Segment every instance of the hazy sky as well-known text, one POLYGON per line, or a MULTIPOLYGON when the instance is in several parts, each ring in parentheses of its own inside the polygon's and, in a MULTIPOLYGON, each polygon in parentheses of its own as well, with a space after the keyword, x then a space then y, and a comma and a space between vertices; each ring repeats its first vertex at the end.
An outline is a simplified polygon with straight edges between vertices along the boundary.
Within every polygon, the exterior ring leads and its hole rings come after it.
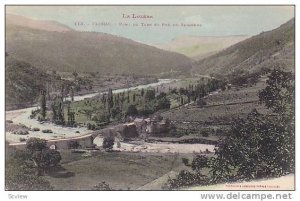
POLYGON ((167 42, 178 36, 184 35, 205 36, 249 35, 256 35, 263 31, 271 30, 279 26, 294 17, 294 6, 6 6, 7 13, 17 14, 37 19, 50 20, 54 20, 64 24, 74 29, 84 31, 92 31, 103 32, 118 35, 149 44, 167 42), (154 17, 151 19, 124 19, 122 14, 129 15, 133 14, 138 15, 147 15, 154 17), (192 23, 197 24, 201 24, 201 26, 189 28, 185 28, 181 27, 181 23, 188 24, 192 23), (140 27, 141 23, 158 23, 159 27, 140 27), (178 27, 161 27, 162 23, 178 24, 178 27), (119 23, 130 23, 129 27, 120 26, 119 23), (99 25, 104 22, 110 22, 109 26, 99 25), (83 22, 85 25, 75 25, 76 22, 83 22), (132 27, 133 23, 136 23, 140 26, 132 27), (98 25, 91 25, 94 23, 98 23, 98 25))

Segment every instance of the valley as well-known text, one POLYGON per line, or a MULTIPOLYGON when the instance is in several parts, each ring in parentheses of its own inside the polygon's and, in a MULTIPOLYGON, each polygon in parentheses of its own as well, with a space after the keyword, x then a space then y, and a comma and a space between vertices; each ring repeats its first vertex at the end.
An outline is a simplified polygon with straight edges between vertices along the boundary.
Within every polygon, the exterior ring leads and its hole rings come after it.
MULTIPOLYGON (((179 190, 209 188, 231 182, 239 182, 290 176, 294 174, 294 133, 295 81, 294 18, 275 29, 254 36, 242 35, 215 37, 179 35, 170 42, 153 45, 149 45, 116 35, 93 31, 78 31, 58 22, 34 19, 7 13, 6 18, 5 81, 5 131, 8 190, 95 190, 179 190), (29 177, 18 182, 19 175, 29 177), (32 182, 29 186, 26 181, 32 182)), ((146 15, 122 15, 128 18, 153 18, 146 15)), ((193 27, 195 23, 184 22, 184 26, 193 27)))

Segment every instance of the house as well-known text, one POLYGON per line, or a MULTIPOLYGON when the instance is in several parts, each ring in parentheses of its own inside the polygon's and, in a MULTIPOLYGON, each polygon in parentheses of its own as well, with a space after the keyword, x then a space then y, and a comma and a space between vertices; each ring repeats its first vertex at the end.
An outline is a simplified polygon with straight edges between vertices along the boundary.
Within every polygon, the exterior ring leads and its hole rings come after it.
POLYGON ((146 129, 147 123, 145 119, 143 118, 136 118, 136 120, 135 118, 133 122, 136 126, 137 131, 139 134, 143 134, 146 133, 146 129))
POLYGON ((162 118, 161 116, 157 115, 154 116, 146 119, 141 118, 137 118, 133 121, 136 126, 138 133, 141 134, 157 135, 163 133, 168 132, 170 128, 170 121, 162 118))
POLYGON ((124 140, 124 139, 135 138, 139 136, 139 134, 137 131, 136 125, 132 122, 131 123, 127 123, 118 125, 110 128, 102 129, 101 132, 104 137, 112 136, 124 140))

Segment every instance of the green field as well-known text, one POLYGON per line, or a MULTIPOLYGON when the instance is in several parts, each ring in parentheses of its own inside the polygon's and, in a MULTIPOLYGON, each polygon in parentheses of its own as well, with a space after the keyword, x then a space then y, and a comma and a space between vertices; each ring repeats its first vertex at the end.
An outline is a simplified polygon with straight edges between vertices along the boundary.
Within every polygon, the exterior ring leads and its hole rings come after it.
MULTIPOLYGON (((134 105, 137 109, 140 116, 141 115, 146 116, 155 112, 159 109, 156 108, 160 98, 158 97, 163 91, 166 95, 166 99, 170 102, 170 108, 174 108, 181 105, 180 98, 183 98, 184 104, 188 102, 188 97, 185 95, 180 95, 177 93, 170 93, 170 90, 176 89, 178 92, 180 88, 181 89, 185 89, 192 85, 194 86, 200 83, 204 83, 206 79, 202 78, 186 78, 173 82, 155 87, 151 87, 143 89, 136 89, 128 91, 117 93, 113 93, 112 97, 113 101, 113 106, 110 111, 112 113, 116 115, 110 115, 109 122, 114 122, 123 121, 126 116, 127 110, 130 105, 134 105), (148 91, 154 91, 156 97, 154 97, 150 100, 145 97, 148 91)), ((103 124, 108 123, 108 115, 107 95, 102 94, 91 98, 86 98, 85 100, 73 102, 70 105, 70 110, 75 112, 75 120, 77 124, 84 126, 88 123, 93 124, 103 124)), ((67 105, 65 103, 64 109, 64 113, 65 121, 67 121, 68 113, 67 105)), ((52 119, 52 111, 47 112, 47 119, 52 119)))
MULTIPOLYGON (((115 189, 128 190, 129 187, 132 190, 139 188, 171 171, 178 172, 182 169, 186 168, 183 164, 181 158, 186 157, 192 158, 192 154, 188 155, 168 154, 163 155, 146 153, 133 153, 111 152, 97 152, 92 155, 94 156, 86 157, 79 153, 72 153, 66 150, 61 152, 62 158, 62 169, 58 172, 56 171, 46 177, 54 187, 56 190, 90 190, 97 184, 104 181, 109 184, 111 188, 115 189)), ((161 186, 157 186, 157 190, 159 190, 161 186)))

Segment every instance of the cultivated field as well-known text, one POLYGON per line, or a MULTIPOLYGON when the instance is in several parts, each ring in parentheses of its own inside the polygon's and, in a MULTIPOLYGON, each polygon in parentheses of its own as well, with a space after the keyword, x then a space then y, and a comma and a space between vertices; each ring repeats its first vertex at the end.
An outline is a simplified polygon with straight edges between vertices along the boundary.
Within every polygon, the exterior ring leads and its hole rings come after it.
POLYGON ((177 108, 161 113, 162 116, 171 120, 176 127, 177 133, 180 132, 179 136, 186 135, 203 138, 203 139, 216 140, 230 127, 231 123, 234 119, 239 117, 242 118, 249 114, 253 109, 257 109, 261 113, 267 113, 269 112, 264 106, 260 104, 258 94, 266 85, 265 78, 262 78, 256 85, 248 87, 240 87, 238 88, 234 87, 221 91, 213 92, 204 98, 206 105, 201 107, 194 103, 181 107, 177 108), (208 133, 208 137, 203 137, 203 132, 208 133))

